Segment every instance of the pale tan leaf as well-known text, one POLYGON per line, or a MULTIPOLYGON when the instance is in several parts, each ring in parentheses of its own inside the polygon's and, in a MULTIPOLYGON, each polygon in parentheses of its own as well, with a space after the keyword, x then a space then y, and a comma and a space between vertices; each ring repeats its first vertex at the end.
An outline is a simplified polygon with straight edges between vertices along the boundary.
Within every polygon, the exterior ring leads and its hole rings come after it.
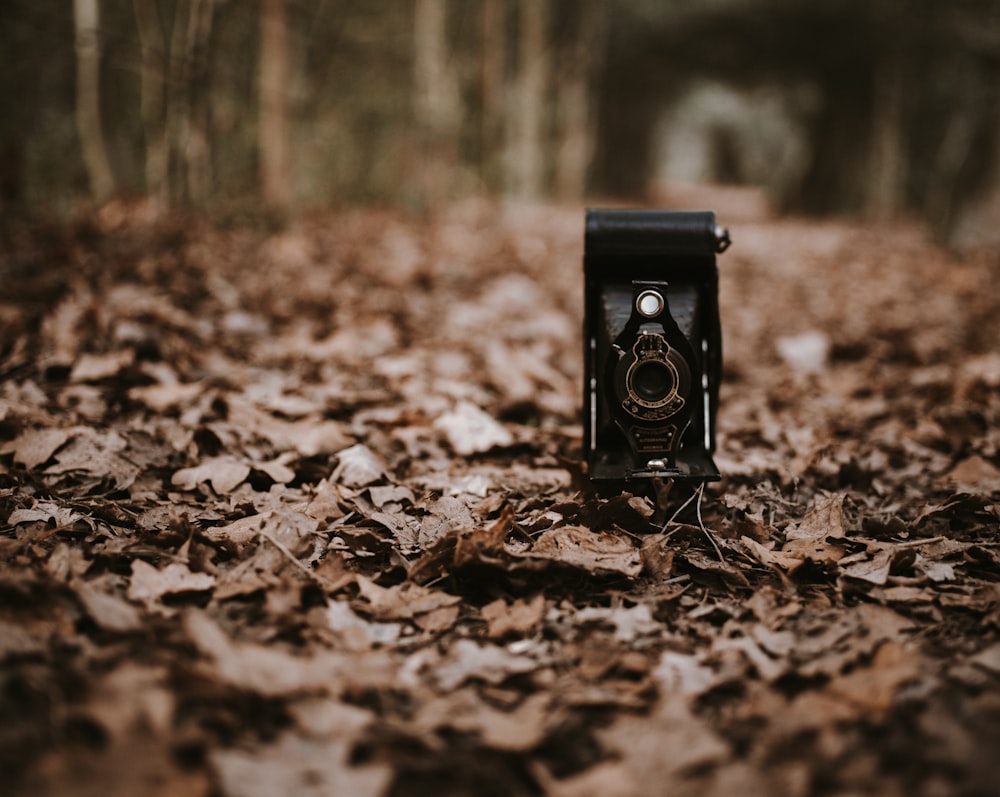
POLYGON ((349 763, 351 744, 347 740, 334 739, 316 740, 288 731, 271 744, 258 744, 249 749, 214 750, 208 759, 225 794, 231 797, 274 797, 278 795, 295 795, 299 797, 329 797, 333 795, 349 795, 353 797, 383 797, 391 781, 394 770, 386 763, 371 763, 358 766, 349 763))
POLYGON ((229 493, 245 480, 249 476, 251 468, 247 462, 228 455, 210 458, 197 466, 176 471, 171 478, 171 483, 185 490, 195 490, 200 483, 209 482, 216 493, 222 495, 229 493))
POLYGON ((132 365, 135 360, 135 351, 130 348, 101 354, 84 353, 78 357, 71 371, 69 378, 71 382, 77 382, 98 381, 115 376, 122 370, 132 365))
POLYGON ((175 561, 160 570, 139 559, 132 562, 132 575, 127 595, 130 600, 140 601, 148 604, 165 596, 189 592, 199 592, 213 588, 215 584, 215 577, 208 573, 194 573, 185 565, 175 561))

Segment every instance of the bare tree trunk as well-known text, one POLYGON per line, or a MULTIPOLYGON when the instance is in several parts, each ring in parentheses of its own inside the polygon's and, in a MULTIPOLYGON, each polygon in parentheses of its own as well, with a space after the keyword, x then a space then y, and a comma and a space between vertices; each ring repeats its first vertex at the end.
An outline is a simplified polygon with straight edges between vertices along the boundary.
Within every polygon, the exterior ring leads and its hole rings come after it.
POLYGON ((156 0, 134 0, 133 4, 141 45, 141 105, 145 142, 145 179, 147 192, 163 200, 167 199, 167 180, 169 156, 165 119, 165 78, 167 62, 165 37, 156 0))
POLYGON ((592 93, 592 79, 601 56, 601 46, 603 18, 603 6, 596 0, 579 0, 577 5, 579 16, 577 35, 558 80, 559 90, 558 99, 560 130, 559 144, 555 160, 555 194, 562 199, 576 199, 582 197, 585 191, 594 142, 594 121, 590 100, 592 93))
POLYGON ((482 102, 480 136, 480 165, 482 178, 490 188, 499 188, 501 179, 503 128, 505 113, 504 105, 506 84, 505 70, 506 66, 506 0, 482 0, 482 35, 480 55, 480 94, 482 102))
POLYGON ((544 185, 544 160, 546 105, 549 77, 549 56, 547 42, 548 0, 520 0, 519 14, 521 30, 518 74, 512 115, 508 166, 510 181, 510 194, 525 199, 536 199, 542 194, 544 185))
POLYGON ((208 198, 212 184, 212 175, 209 136, 210 39, 213 21, 215 0, 193 0, 190 9, 185 53, 188 93, 187 134, 183 149, 187 180, 188 197, 197 205, 203 204, 208 198))
POLYGON ((167 179, 170 193, 175 199, 201 205, 207 198, 212 184, 210 151, 208 137, 209 43, 213 21, 215 0, 178 0, 175 9, 169 52, 166 128, 167 146, 167 179))
POLYGON ((875 77, 875 106, 873 110, 873 142, 869 202, 869 209, 879 218, 890 218, 899 211, 902 200, 904 171, 905 167, 902 136, 902 106, 904 87, 904 62, 899 46, 890 47, 879 60, 875 77))
POLYGON ((76 83, 76 123, 93 196, 99 202, 105 201, 114 193, 115 185, 112 170, 108 159, 106 145, 101 124, 100 99, 99 0, 74 0, 74 16, 76 43, 77 78, 76 83))
POLYGON ((414 13, 414 84, 415 102, 414 111, 420 139, 421 162, 419 166, 422 200, 432 206, 444 199, 455 180, 458 166, 458 134, 461 122, 461 114, 457 78, 449 64, 447 40, 447 0, 415 0, 414 13))
POLYGON ((183 201, 187 196, 185 176, 180 166, 189 125, 188 118, 190 110, 187 83, 189 77, 184 55, 187 50, 186 36, 188 28, 187 21, 191 12, 191 0, 177 0, 175 8, 168 55, 169 59, 166 118, 165 123, 167 170, 166 178, 167 182, 166 190, 173 199, 183 201))
POLYGON ((288 139, 288 104, 287 99, 289 72, 288 34, 286 0, 262 0, 261 10, 259 94, 260 106, 259 133, 259 150, 261 170, 261 190, 266 203, 277 208, 287 208, 291 200, 291 194, 288 139))

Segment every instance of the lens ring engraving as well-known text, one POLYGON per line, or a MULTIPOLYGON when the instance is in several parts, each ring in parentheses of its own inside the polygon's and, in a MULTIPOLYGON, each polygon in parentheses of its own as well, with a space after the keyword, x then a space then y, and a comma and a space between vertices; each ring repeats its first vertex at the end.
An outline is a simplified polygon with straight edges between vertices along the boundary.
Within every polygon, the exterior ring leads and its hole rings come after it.
POLYGON ((630 397, 641 406, 653 409, 662 407, 671 403, 677 396, 680 379, 676 366, 665 357, 649 356, 637 360, 630 367, 626 375, 626 385, 630 397))
POLYGON ((690 386, 690 371, 680 352, 670 346, 660 333, 645 332, 640 334, 631 349, 623 355, 619 365, 617 382, 622 409, 640 421, 650 423, 660 422, 678 413, 685 405, 687 392, 690 386))

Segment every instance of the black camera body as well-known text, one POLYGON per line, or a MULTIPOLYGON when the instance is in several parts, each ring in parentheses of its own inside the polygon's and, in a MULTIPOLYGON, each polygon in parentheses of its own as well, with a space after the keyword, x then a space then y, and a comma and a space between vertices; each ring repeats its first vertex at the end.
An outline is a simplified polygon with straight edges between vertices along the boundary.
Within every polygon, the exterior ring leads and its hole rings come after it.
POLYGON ((730 246, 729 232, 717 225, 714 213, 647 210, 587 210, 584 261, 585 292, 584 374, 584 449, 590 477, 597 487, 614 489, 632 482, 657 478, 703 482, 721 479, 713 459, 717 406, 722 363, 716 255, 730 246))

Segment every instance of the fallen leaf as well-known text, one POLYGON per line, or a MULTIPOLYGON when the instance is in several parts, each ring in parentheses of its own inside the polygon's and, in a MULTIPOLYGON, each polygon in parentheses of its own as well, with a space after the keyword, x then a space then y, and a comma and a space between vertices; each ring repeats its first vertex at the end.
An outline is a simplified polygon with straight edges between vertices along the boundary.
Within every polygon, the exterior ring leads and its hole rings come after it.
POLYGON ((643 567, 639 550, 629 539, 604 532, 594 532, 582 526, 563 526, 546 530, 522 557, 548 560, 594 572, 611 572, 633 577, 638 576, 643 567))
POLYGON ((481 615, 487 623, 487 634, 490 638, 498 639, 511 634, 526 634, 530 632, 541 622, 545 608, 545 599, 543 594, 539 594, 529 601, 518 599, 509 605, 504 599, 500 598, 481 608, 481 615))
POLYGON ((887 642, 879 647, 870 665, 857 668, 846 674, 833 679, 828 688, 834 695, 867 711, 884 713, 893 706, 898 689, 903 685, 917 680, 921 674, 918 659, 906 645, 894 642, 887 642))
POLYGON ((394 770, 386 763, 372 763, 356 766, 350 763, 351 745, 349 741, 334 738, 320 740, 304 737, 292 731, 287 731, 271 744, 257 744, 246 750, 213 750, 209 756, 209 763, 224 793, 233 797, 273 797, 277 795, 295 795, 299 797, 329 797, 333 795, 350 795, 354 797, 383 797, 391 781, 394 770))
POLYGON ((362 444, 357 444, 337 453, 337 465, 330 478, 333 482, 352 488, 366 487, 387 477, 387 467, 383 460, 376 455, 366 446, 362 444))
POLYGON ((194 573, 185 565, 174 561, 161 571, 139 559, 132 562, 132 573, 127 595, 130 600, 142 602, 148 605, 166 595, 173 595, 189 592, 199 592, 211 589, 215 586, 215 577, 208 573, 194 573))
POLYGON ((989 493, 1000 492, 1000 469, 985 459, 977 455, 973 455, 960 461, 946 474, 942 477, 941 481, 974 493, 989 493))
POLYGON ((434 423, 434 427, 441 431, 455 453, 461 456, 468 456, 479 453, 484 453, 496 447, 504 447, 512 445, 515 439, 509 431, 476 405, 466 402, 460 402, 454 410, 439 417, 434 423))
POLYGON ((89 616, 100 628, 115 632, 131 632, 139 630, 142 626, 142 617, 135 607, 113 594, 86 582, 77 581, 72 584, 75 593, 89 616))
POLYGON ((135 363, 135 351, 130 348, 121 350, 100 354, 93 354, 85 353, 79 356, 74 364, 69 377, 70 382, 100 381, 115 376, 121 371, 135 363))
POLYGON ((194 467, 181 469, 175 472, 171 478, 171 483, 176 486, 188 491, 195 490, 200 483, 209 482, 217 495, 224 495, 230 493, 249 476, 251 468, 247 462, 229 455, 224 455, 209 459, 194 467))
POLYGON ((22 433, 11 443, 5 444, 3 452, 13 452, 15 461, 24 465, 27 469, 31 470, 48 461, 61 446, 81 431, 80 427, 58 429, 33 429, 22 433))
POLYGON ((498 685, 512 675, 530 672, 540 667, 540 662, 528 656, 512 652, 507 648, 492 644, 482 645, 470 639, 459 639, 448 650, 446 654, 433 670, 433 677, 442 691, 452 691, 467 681, 475 680, 498 685))
POLYGON ((546 738, 549 728, 550 719, 555 720, 550 709, 551 697, 544 692, 530 695, 512 710, 501 710, 484 702, 475 689, 463 688, 424 704, 409 724, 417 738, 446 731, 474 734, 478 743, 486 747, 517 753, 525 753, 538 747, 546 738))
POLYGON ((381 619, 410 619, 442 608, 454 606, 462 602, 461 597, 449 594, 438 589, 430 589, 411 582, 406 582, 390 587, 381 587, 371 580, 359 575, 356 579, 360 596, 365 599, 372 615, 381 619))
MULTIPOLYGON (((830 539, 839 540, 845 536, 843 502, 844 494, 834 494, 816 500, 801 522, 790 525, 785 533, 786 541, 782 547, 781 552, 800 559, 801 562, 810 561, 823 565, 836 564, 844 554, 845 548, 838 542, 829 543, 830 539)), ((791 567, 790 572, 797 568, 791 567)))

